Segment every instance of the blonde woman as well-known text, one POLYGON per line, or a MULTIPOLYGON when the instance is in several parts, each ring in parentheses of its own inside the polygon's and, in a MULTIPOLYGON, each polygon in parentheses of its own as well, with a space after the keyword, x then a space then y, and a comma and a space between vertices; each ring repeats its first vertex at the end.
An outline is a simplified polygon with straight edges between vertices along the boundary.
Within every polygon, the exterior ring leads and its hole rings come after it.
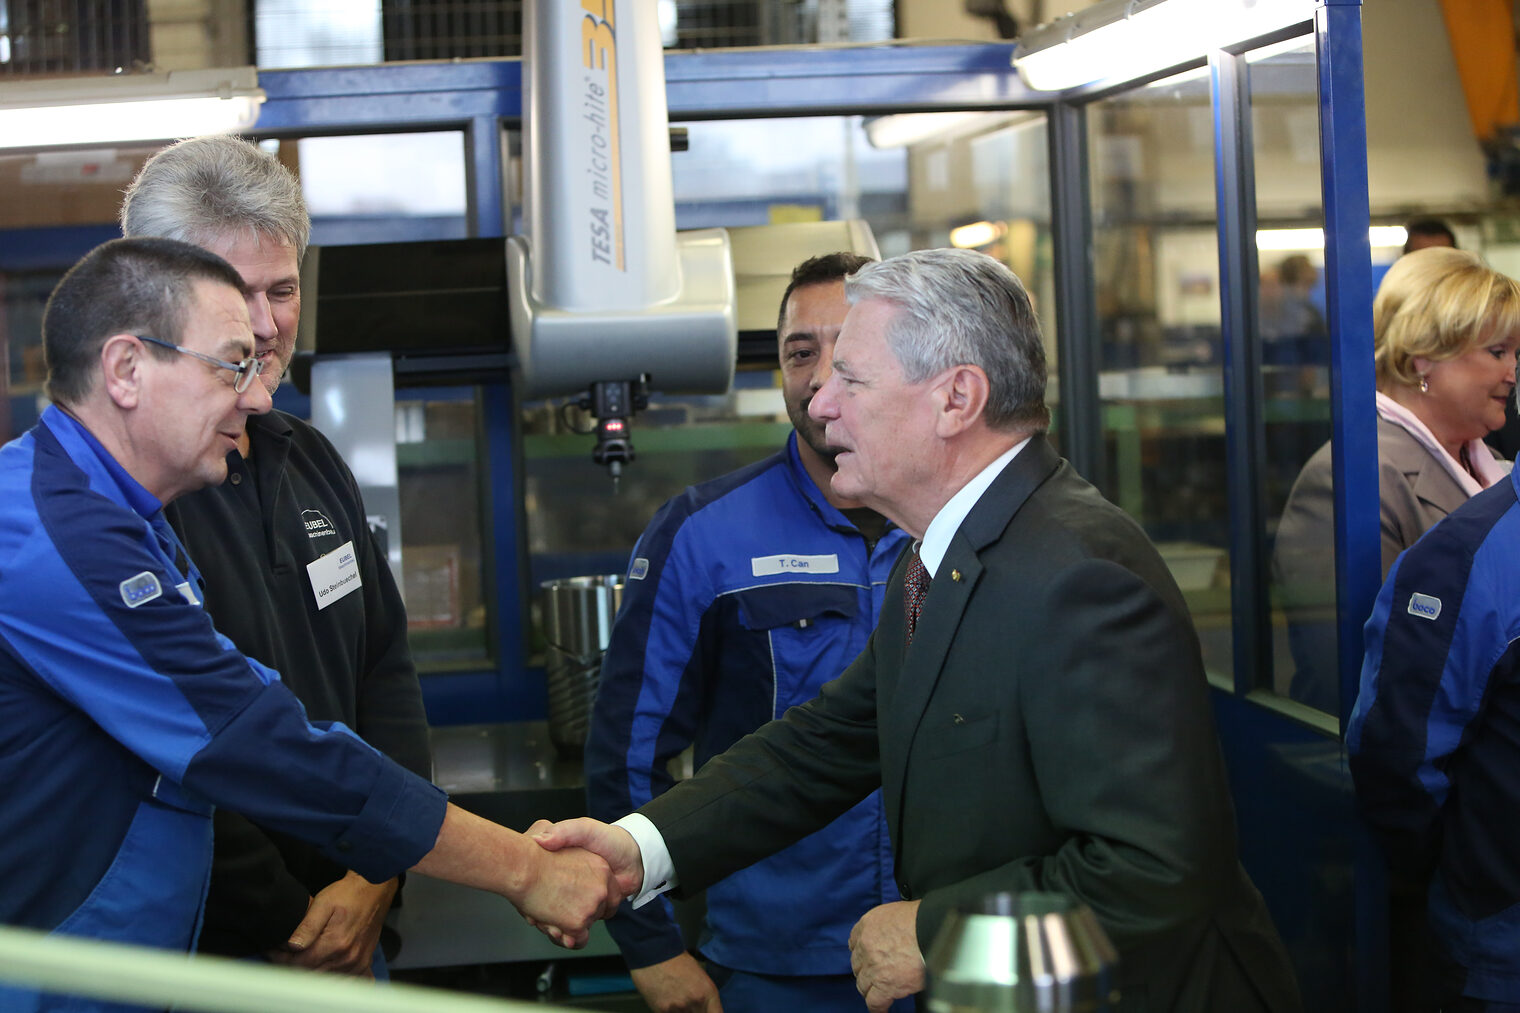
MULTIPOLYGON (((1382 566, 1383 577, 1401 552, 1468 498, 1508 474, 1508 462, 1498 461, 1481 438, 1504 425, 1506 403, 1515 393, 1516 346, 1520 344, 1520 283, 1485 266, 1473 253, 1436 246, 1402 256, 1386 273, 1373 304, 1382 566)), ((1330 444, 1325 444, 1309 459, 1292 488, 1277 531, 1272 569, 1288 619, 1295 669, 1286 688, 1292 697, 1332 713, 1338 712, 1334 627, 1333 505, 1330 444)))

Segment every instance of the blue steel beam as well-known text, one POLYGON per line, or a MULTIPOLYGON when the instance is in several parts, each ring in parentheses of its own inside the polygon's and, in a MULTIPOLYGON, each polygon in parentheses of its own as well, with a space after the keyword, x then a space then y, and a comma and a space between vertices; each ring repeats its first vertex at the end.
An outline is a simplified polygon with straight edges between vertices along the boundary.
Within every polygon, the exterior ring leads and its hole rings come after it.
POLYGON ((467 217, 471 236, 476 238, 503 237, 507 232, 506 210, 504 204, 506 169, 503 146, 504 140, 500 117, 488 114, 475 116, 470 120, 465 136, 466 168, 467 217))
MULTIPOLYGON (((1316 13, 1328 319, 1332 340, 1331 389, 1338 652, 1342 736, 1355 699, 1363 650, 1362 627, 1371 610, 1381 581, 1380 522, 1375 403, 1367 161, 1360 0, 1325 0, 1316 13)), ((1387 1010, 1389 999, 1386 866, 1364 825, 1359 825, 1355 846, 1355 978, 1358 1010, 1387 1010)))
MULTIPOLYGON (((1047 107, 1052 96, 1027 90, 1010 68, 1011 46, 1007 44, 943 46, 890 45, 825 49, 669 53, 665 56, 667 104, 672 119, 725 118, 946 109, 1047 107)), ((259 81, 267 96, 256 129, 260 134, 350 132, 464 126, 477 116, 519 119, 523 111, 520 60, 504 59, 260 72, 259 81)))
POLYGON ((1361 0, 1325 0, 1316 18, 1325 235, 1328 323, 1333 338, 1331 372, 1336 534, 1338 661, 1341 680, 1340 720, 1343 734, 1356 694, 1363 650, 1362 627, 1371 612, 1381 581, 1380 525, 1375 403, 1367 156, 1360 16, 1361 0))
POLYGON ((667 98, 671 118, 766 117, 839 112, 883 112, 956 108, 1046 107, 1053 101, 1049 94, 1029 91, 1011 70, 1012 44, 976 45, 890 45, 778 50, 672 53, 665 58, 667 98))
POLYGON ((452 126, 462 127, 477 115, 516 118, 521 115, 521 86, 519 60, 486 60, 451 63, 399 64, 362 67, 260 71, 258 82, 267 95, 255 130, 260 134, 295 133, 372 132, 452 126))

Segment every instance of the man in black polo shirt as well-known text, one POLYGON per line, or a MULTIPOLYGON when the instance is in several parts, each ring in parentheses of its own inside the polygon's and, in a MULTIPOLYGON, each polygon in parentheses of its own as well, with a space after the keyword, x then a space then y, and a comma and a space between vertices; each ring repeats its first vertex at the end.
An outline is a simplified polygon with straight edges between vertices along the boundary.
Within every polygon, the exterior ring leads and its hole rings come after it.
MULTIPOLYGON (((301 419, 277 411, 250 418, 237 453, 228 455, 228 480, 176 500, 165 512, 206 580, 205 604, 216 625, 242 652, 278 670, 315 721, 340 720, 379 750, 425 778, 431 769, 425 713, 407 638, 405 609, 387 563, 372 539, 356 481, 329 441, 301 419)), ((129 188, 120 214, 124 235, 170 237, 198 244, 231 262, 243 279, 264 385, 273 394, 292 357, 300 310, 299 267, 311 229, 298 181, 278 160, 245 141, 222 135, 182 140, 152 156, 129 188)), ((358 975, 385 974, 377 943, 399 882, 376 885, 325 858, 313 846, 258 826, 231 811, 216 811, 215 856, 200 950, 231 956, 262 955, 275 962, 358 975)))

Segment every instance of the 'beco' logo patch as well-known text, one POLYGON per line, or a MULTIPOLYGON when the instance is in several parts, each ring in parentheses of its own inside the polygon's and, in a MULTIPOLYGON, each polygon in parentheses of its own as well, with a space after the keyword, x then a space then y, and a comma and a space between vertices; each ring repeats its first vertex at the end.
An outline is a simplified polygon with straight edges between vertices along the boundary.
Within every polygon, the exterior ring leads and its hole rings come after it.
POLYGON ((1442 606, 1441 600, 1436 597, 1416 592, 1411 594, 1406 611, 1412 615, 1431 620, 1435 620, 1440 614, 1442 606))
POLYGON ((338 532, 328 518, 318 510, 312 509, 302 510, 302 521, 309 539, 313 540, 327 536, 337 536, 338 532))

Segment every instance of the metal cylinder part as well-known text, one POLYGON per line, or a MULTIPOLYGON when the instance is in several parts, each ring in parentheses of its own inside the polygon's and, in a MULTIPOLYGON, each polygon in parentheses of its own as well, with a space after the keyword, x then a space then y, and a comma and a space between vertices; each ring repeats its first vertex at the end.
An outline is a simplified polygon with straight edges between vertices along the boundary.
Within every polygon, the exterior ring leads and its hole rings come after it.
POLYGON ((597 688, 602 655, 608 645, 613 624, 621 599, 623 580, 620 574, 573 577, 547 581, 541 583, 543 628, 547 646, 545 657, 549 737, 561 754, 578 755, 584 747, 597 688))
POLYGON ((989 895, 978 904, 951 913, 936 936, 927 958, 929 1009, 935 1013, 1093 1013, 1110 1010, 1117 1001, 1117 953, 1090 909, 1059 893, 998 893, 989 895))

